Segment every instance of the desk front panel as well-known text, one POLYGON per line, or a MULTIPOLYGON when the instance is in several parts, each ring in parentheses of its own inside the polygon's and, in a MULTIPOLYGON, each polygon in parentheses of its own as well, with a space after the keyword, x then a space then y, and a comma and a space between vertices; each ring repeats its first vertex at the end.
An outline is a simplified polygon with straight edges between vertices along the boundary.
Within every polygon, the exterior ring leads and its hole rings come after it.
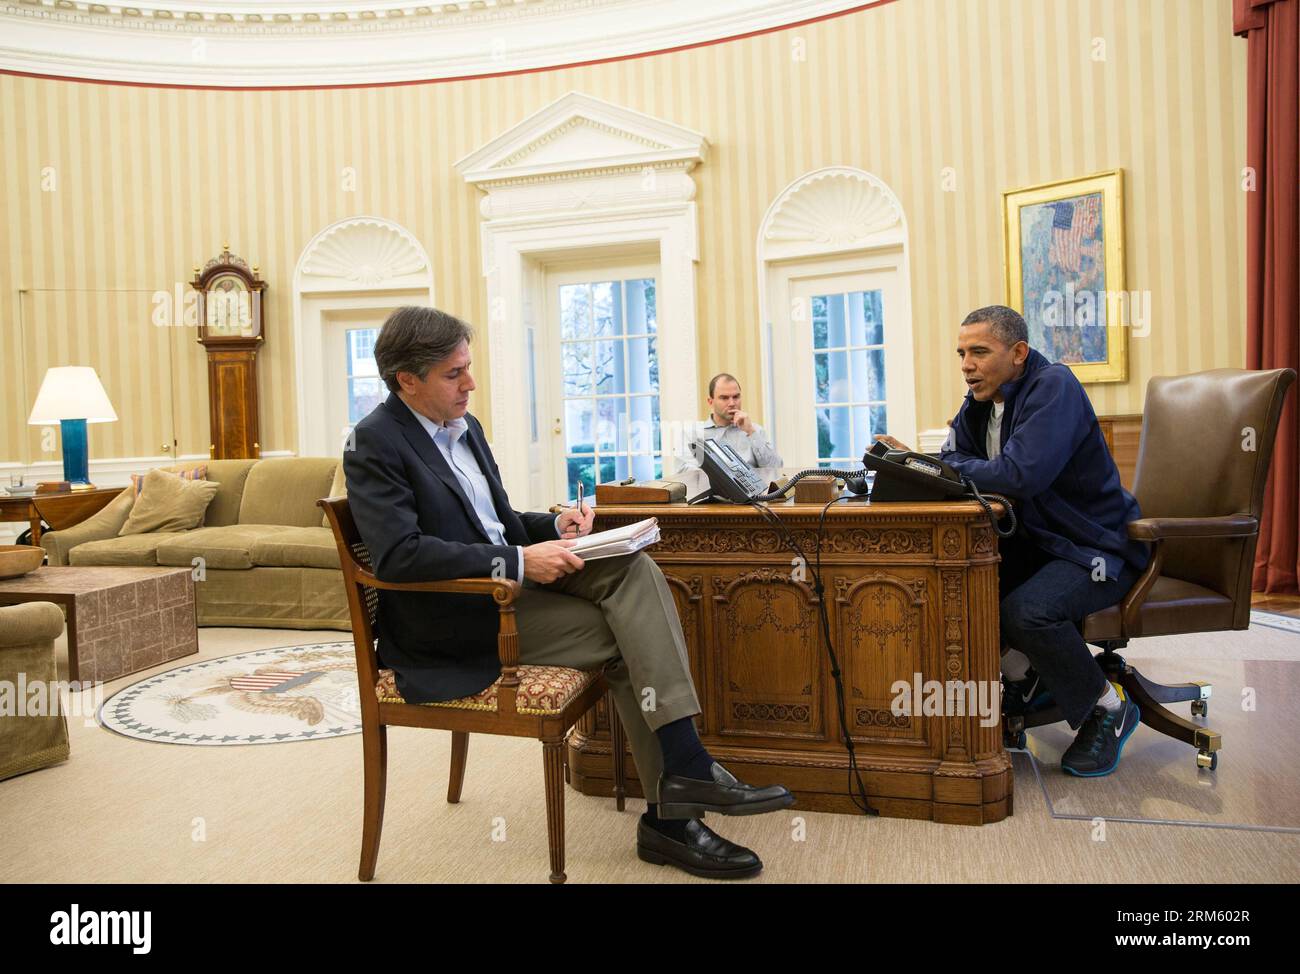
MULTIPOLYGON (((821 575, 831 633, 843 678, 844 712, 871 802, 882 814, 972 824, 998 821, 1011 812, 1011 774, 998 723, 986 717, 998 703, 999 649, 996 536, 977 504, 876 504, 846 501, 829 509, 821 536, 821 575), (920 702, 937 702, 934 683, 941 685, 948 704, 896 715, 897 680, 922 691, 920 702)), ((785 503, 771 506, 812 563, 802 565, 777 529, 750 507, 662 505, 598 507, 598 531, 654 515, 660 522, 662 541, 650 551, 673 590, 703 711, 697 721, 704 744, 738 776, 755 784, 784 783, 796 793, 799 808, 855 813, 847 785, 848 757, 840 729, 836 688, 822 635, 815 575, 820 506, 785 503)), ((603 707, 578 725, 569 742, 570 783, 585 794, 612 793, 608 728, 603 707)))

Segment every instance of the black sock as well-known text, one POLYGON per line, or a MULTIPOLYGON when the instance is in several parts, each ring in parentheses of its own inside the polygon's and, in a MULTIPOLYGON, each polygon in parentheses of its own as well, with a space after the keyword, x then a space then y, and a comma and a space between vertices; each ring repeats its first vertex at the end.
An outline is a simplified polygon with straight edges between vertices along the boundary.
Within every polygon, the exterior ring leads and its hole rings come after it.
POLYGON ((710 770, 714 760, 700 741, 691 717, 684 717, 660 727, 656 732, 662 752, 664 773, 702 780, 710 780, 710 770))
POLYGON ((662 819, 657 816, 657 803, 648 803, 647 812, 643 815, 643 819, 648 826, 663 834, 680 841, 685 841, 686 819, 662 819))

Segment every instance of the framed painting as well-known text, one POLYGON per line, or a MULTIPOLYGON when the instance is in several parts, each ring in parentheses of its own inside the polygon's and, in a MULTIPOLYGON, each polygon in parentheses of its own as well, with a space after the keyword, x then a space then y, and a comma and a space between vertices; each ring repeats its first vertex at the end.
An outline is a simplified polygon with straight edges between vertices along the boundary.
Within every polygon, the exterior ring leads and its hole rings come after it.
POLYGON ((1006 283, 1006 303, 1026 317, 1030 345, 1051 360, 1068 364, 1082 383, 1115 382, 1127 380, 1127 338, 1123 321, 1125 310, 1123 198, 1122 169, 1010 191, 1003 194, 1006 283))

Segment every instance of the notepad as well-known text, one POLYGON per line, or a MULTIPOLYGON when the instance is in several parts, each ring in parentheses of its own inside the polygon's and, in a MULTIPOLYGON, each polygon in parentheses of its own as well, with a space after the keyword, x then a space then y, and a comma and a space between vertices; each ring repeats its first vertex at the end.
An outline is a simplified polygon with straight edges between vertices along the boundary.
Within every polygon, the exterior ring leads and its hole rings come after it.
POLYGON ((659 541, 660 536, 657 518, 648 518, 623 527, 595 533, 579 538, 571 550, 585 561, 634 553, 659 541))

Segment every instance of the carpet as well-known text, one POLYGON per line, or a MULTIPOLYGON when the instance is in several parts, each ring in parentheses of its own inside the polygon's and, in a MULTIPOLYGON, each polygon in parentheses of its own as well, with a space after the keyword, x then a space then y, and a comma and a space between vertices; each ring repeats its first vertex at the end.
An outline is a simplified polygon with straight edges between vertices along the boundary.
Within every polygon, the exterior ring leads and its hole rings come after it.
POLYGON ((102 726, 127 737, 162 743, 209 746, 287 743, 345 736, 360 733, 360 711, 353 643, 343 641, 259 650, 200 662, 161 673, 123 689, 104 702, 98 713, 102 726))

